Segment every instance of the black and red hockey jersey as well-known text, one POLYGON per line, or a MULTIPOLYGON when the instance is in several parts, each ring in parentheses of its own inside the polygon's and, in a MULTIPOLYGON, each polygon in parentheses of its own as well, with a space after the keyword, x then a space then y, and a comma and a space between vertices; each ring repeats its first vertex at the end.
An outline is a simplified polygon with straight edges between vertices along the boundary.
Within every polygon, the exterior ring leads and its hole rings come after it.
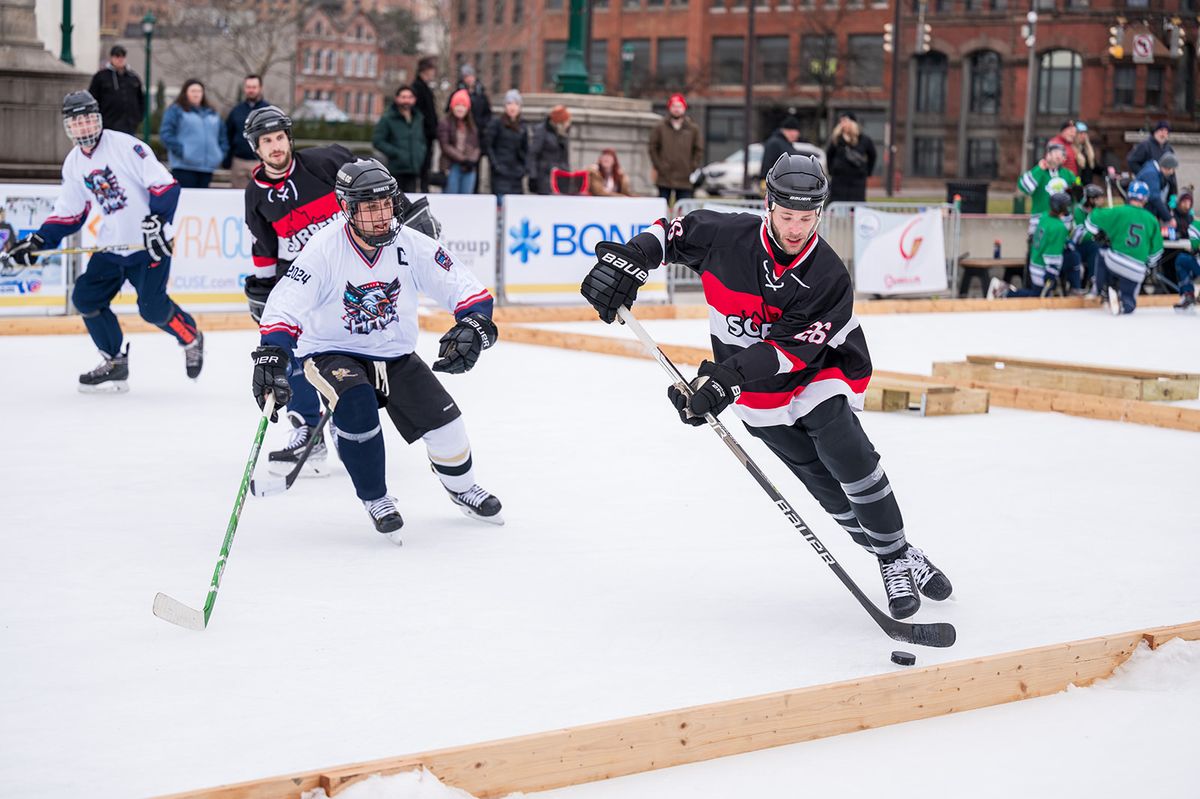
POLYGON ((766 220, 758 215, 699 210, 669 222, 664 218, 629 242, 647 254, 650 264, 681 263, 700 274, 708 309, 714 359, 737 370, 745 379, 733 410, 746 424, 757 427, 791 425, 826 399, 844 394, 854 409, 861 410, 872 367, 866 341, 853 308, 853 291, 849 273, 837 253, 816 234, 800 253, 786 262, 778 260, 768 236, 766 220))
POLYGON ((253 240, 252 248, 253 274, 263 280, 283 274, 315 232, 340 215, 340 208, 333 191, 338 170, 346 163, 356 160, 356 156, 343 146, 337 144, 306 149, 295 153, 287 174, 275 181, 267 177, 262 164, 254 169, 245 191, 245 219, 253 240))

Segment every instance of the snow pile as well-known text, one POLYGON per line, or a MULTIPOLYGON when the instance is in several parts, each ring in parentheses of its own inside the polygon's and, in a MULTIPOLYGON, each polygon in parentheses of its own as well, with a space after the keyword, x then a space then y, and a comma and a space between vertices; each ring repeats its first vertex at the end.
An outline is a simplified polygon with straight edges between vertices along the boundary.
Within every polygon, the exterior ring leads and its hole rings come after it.
MULTIPOLYGON (((426 769, 420 769, 389 776, 374 775, 345 789, 338 794, 339 799, 474 799, 473 795, 459 789, 444 785, 436 776, 426 769)), ((302 793, 302 799, 325 799, 326 795, 323 789, 318 788, 314 791, 302 793)))
POLYGON ((1177 692, 1200 683, 1200 641, 1187 641, 1181 638, 1175 638, 1153 650, 1143 641, 1127 661, 1118 667, 1110 678, 1096 683, 1093 687, 1110 690, 1135 691, 1177 692))

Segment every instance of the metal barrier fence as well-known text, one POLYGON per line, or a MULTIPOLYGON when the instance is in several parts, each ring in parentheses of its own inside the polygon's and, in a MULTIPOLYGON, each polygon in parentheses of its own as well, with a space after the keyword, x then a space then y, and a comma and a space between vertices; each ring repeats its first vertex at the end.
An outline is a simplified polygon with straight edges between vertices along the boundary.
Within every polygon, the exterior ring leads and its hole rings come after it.
MULTIPOLYGON (((916 214, 937 208, 942 211, 948 293, 952 296, 958 283, 958 265, 961 236, 961 216, 958 209, 948 204, 918 204, 897 202, 839 203, 829 203, 823 214, 819 233, 841 257, 849 270, 853 282, 854 276, 854 214, 857 207, 867 207, 877 211, 891 213, 916 214)), ((679 201, 675 207, 675 216, 682 216, 702 208, 723 209, 762 213, 764 202, 760 199, 688 199, 679 201)), ((700 277, 687 267, 677 264, 668 264, 668 292, 672 301, 677 290, 700 290, 700 277)))

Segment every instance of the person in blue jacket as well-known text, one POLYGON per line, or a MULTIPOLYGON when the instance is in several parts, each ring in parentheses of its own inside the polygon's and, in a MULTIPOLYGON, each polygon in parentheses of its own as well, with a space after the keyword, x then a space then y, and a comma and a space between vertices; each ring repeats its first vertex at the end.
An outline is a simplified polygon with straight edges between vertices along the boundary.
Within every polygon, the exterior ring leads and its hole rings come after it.
POLYGON ((1157 216, 1164 225, 1170 228, 1175 228, 1177 223, 1170 205, 1170 195, 1172 191, 1172 178, 1178 166, 1178 161, 1174 152, 1166 152, 1159 159, 1146 162, 1137 175, 1136 180, 1146 183, 1149 189, 1149 199, 1145 207, 1157 216))
POLYGON ((174 102, 165 112, 160 129, 160 137, 168 152, 168 161, 172 173, 182 188, 207 188, 211 182, 212 174, 221 165, 229 150, 227 132, 220 116, 207 100, 204 86, 198 79, 188 79, 174 102))

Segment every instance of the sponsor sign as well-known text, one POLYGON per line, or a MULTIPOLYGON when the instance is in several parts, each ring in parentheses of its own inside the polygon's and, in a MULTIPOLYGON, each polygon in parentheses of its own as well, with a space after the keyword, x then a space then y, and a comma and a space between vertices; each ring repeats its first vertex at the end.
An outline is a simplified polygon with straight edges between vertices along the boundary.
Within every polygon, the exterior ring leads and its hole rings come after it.
POLYGON ((913 215, 886 213, 859 206, 854 211, 854 255, 855 289, 859 293, 884 295, 927 294, 947 290, 947 281, 942 212, 937 208, 913 215))
MULTIPOLYGON (((66 312, 68 279, 71 257, 59 255, 40 258, 34 266, 22 268, 7 264, 0 275, 0 314, 8 315, 27 314, 60 314, 66 312)), ((59 189, 56 185, 8 184, 0 187, 0 251, 7 252, 17 241, 35 231, 51 213, 59 189)), ((70 237, 60 246, 69 246, 74 237, 70 237)))

